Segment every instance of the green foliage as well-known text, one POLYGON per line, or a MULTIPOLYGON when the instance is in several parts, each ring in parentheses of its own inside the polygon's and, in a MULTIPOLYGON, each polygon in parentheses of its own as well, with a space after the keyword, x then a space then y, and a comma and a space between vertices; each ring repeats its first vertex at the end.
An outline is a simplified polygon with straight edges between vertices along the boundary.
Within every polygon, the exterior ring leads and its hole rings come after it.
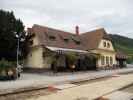
POLYGON ((129 64, 133 64, 133 56, 129 56, 127 60, 128 65, 129 64))
POLYGON ((110 36, 112 39, 113 44, 116 50, 119 50, 124 52, 128 54, 133 54, 133 39, 122 36, 109 34, 111 35, 110 36))
POLYGON ((0 72, 4 71, 2 70, 7 71, 9 69, 16 67, 11 63, 13 62, 10 62, 4 59, 3 58, 0 62, 0 72))
POLYGON ((133 63, 133 39, 118 35, 114 35, 110 34, 110 36, 112 39, 112 41, 116 51, 122 51, 128 55, 130 57, 127 59, 127 63, 133 63))
POLYGON ((20 19, 16 19, 13 12, 6 11, 2 10, 0 10, 0 59, 3 58, 10 60, 15 59, 16 57, 17 39, 15 37, 15 31, 16 33, 16 34, 21 35, 23 35, 24 27, 24 26, 21 20, 20 19))
POLYGON ((77 55, 74 53, 67 53, 66 55, 68 62, 70 65, 74 65, 77 59, 77 55))

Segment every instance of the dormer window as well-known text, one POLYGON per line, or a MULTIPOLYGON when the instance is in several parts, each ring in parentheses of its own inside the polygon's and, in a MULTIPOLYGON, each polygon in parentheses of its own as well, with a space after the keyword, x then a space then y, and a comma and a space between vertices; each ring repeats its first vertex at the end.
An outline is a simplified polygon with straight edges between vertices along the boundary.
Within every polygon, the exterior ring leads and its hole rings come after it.
POLYGON ((64 41, 67 42, 70 40, 66 38, 65 37, 64 41))
POLYGON ((75 43, 79 45, 81 42, 78 40, 73 39, 75 43))
POLYGON ((104 41, 103 44, 104 47, 109 48, 110 48, 111 44, 107 41, 104 41))
POLYGON ((110 48, 110 43, 107 43, 107 47, 110 48))
POLYGON ((55 40, 57 38, 54 36, 49 36, 50 41, 51 40, 55 40))
POLYGON ((104 47, 106 47, 106 42, 103 42, 104 47))
POLYGON ((75 43, 79 45, 81 42, 79 41, 75 41, 75 43))
POLYGON ((56 39, 56 35, 51 32, 47 33, 44 34, 49 38, 47 39, 54 40, 56 39))
POLYGON ((79 38, 77 37, 72 37, 72 39, 75 43, 79 45, 81 42, 79 38))
POLYGON ((68 41, 69 43, 70 37, 69 39, 69 35, 66 34, 62 35, 61 34, 59 35, 62 40, 67 43, 68 41))

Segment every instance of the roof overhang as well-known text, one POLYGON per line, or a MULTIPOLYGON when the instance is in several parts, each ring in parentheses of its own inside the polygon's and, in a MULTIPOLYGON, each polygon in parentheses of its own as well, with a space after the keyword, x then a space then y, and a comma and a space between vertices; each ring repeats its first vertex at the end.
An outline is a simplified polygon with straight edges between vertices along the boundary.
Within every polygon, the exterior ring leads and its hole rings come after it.
POLYGON ((70 52, 83 53, 90 53, 87 51, 77 49, 73 49, 63 48, 56 47, 46 46, 46 48, 52 51, 59 52, 70 52))

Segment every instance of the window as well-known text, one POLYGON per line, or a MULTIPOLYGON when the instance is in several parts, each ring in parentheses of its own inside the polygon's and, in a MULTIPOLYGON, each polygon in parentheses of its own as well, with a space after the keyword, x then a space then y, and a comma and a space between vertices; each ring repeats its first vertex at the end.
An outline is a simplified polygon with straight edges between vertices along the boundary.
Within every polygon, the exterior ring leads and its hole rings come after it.
POLYGON ((79 45, 81 42, 79 38, 77 37, 72 37, 72 39, 75 43, 75 44, 79 45))
POLYGON ((73 39, 74 42, 79 45, 81 42, 78 40, 73 39))
POLYGON ((110 43, 107 43, 107 47, 110 48, 110 43))
POLYGON ((66 38, 65 37, 64 41, 67 42, 70 40, 66 38))
POLYGON ((109 65, 109 58, 110 57, 106 56, 106 64, 109 65))
POLYGON ((113 59, 114 58, 110 57, 110 65, 114 64, 113 63, 113 59))
POLYGON ((106 42, 103 43, 104 47, 106 47, 106 42))
POLYGON ((51 40, 55 40, 57 38, 54 36, 49 36, 50 41, 51 40))
POLYGON ((75 43, 79 45, 80 43, 80 41, 75 41, 75 43))
POLYGON ((101 64, 104 65, 105 63, 105 57, 103 56, 101 56, 101 64))

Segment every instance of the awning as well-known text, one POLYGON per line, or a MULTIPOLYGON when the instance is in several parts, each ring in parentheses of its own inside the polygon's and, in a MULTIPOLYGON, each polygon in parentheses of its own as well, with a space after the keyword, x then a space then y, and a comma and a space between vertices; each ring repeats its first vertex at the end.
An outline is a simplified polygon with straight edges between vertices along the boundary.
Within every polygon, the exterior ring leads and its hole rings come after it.
POLYGON ((122 52, 117 52, 116 55, 116 59, 125 59, 126 60, 128 58, 126 54, 122 52))
POLYGON ((46 46, 46 48, 52 51, 59 52, 59 53, 62 52, 71 52, 84 53, 88 53, 88 51, 80 50, 76 49, 72 49, 62 48, 54 47, 46 46))

